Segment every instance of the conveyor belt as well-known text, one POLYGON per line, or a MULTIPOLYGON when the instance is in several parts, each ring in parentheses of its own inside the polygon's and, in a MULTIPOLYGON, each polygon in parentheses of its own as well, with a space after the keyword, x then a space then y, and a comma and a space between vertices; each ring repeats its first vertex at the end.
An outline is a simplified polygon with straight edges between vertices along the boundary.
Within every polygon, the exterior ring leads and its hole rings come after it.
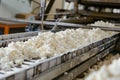
MULTIPOLYGON (((77 70, 75 68, 75 71, 71 70, 72 69, 74 68, 83 62, 89 59, 90 59, 90 61, 92 61, 100 58, 106 56, 108 52, 113 50, 116 42, 119 36, 119 34, 116 34, 112 36, 101 40, 84 47, 79 49, 68 51, 70 52, 66 52, 63 54, 53 57, 43 60, 39 59, 35 60, 25 61, 23 65, 21 67, 17 67, 13 68, 9 71, 0 70, 0 80, 50 80, 55 78, 63 74, 64 72, 69 71, 75 72, 77 70)), ((58 78, 61 80, 65 79, 64 80, 68 79, 70 75, 68 73, 68 76, 65 75, 65 76, 58 78)), ((70 80, 74 78, 76 76, 73 76, 70 80)), ((87 65, 87 64, 89 61, 84 64, 87 65)), ((77 74, 76 75, 77 77, 77 74)))

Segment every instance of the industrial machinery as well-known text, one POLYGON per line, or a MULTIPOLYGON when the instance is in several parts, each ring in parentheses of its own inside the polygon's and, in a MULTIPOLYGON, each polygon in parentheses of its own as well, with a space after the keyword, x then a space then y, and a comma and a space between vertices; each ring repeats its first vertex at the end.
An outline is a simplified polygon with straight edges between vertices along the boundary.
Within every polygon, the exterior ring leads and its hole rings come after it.
MULTIPOLYGON (((91 66, 104 57, 112 51, 115 50, 115 46, 120 42, 119 37, 120 39, 120 34, 118 33, 112 36, 108 37, 107 37, 103 39, 78 49, 59 55, 49 58, 43 60, 39 59, 34 59, 26 61, 24 61, 24 63, 21 67, 17 66, 8 71, 4 70, 0 70, 0 80, 53 80, 72 80, 79 75, 89 68, 91 66)), ((32 37, 33 36, 35 36, 39 33, 37 32, 24 32, 26 33, 21 33, 5 35, 1 35, 0 38, 0 46, 3 47, 7 46, 8 43, 15 41, 13 42, 20 41, 25 41, 32 37)), ((58 22, 57 25, 62 26, 71 27, 69 26, 76 28, 80 27, 83 28, 90 28, 90 27, 77 24, 71 24, 58 22)), ((1 18, 2 20, 11 21, 21 22, 28 23, 33 23, 42 24, 42 22, 40 21, 29 21, 14 19, 9 19, 1 18)), ((120 28, 109 28, 97 26, 100 28, 104 30, 120 31, 120 28)), ((44 25, 55 25, 55 22, 49 22, 43 21, 44 25)), ((91 26, 91 28, 96 28, 93 26, 91 26)))

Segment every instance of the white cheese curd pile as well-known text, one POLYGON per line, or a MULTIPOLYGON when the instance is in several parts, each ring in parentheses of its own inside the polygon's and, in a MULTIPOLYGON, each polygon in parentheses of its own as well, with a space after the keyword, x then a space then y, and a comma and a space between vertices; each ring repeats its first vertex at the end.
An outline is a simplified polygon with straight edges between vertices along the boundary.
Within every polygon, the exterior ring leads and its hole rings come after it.
POLYGON ((101 21, 96 21, 96 22, 92 24, 88 24, 88 25, 95 26, 108 27, 118 27, 114 25, 116 24, 114 24, 109 22, 101 21))
POLYGON ((103 30, 96 28, 98 29, 82 29, 80 28, 75 30, 73 29, 68 29, 64 31, 62 31, 55 33, 50 32, 38 33, 38 35, 33 37, 27 41, 23 42, 17 41, 19 42, 13 42, 9 44, 8 45, 8 46, 4 48, 0 48, 0 69, 10 69, 12 67, 20 65, 25 61, 23 60, 28 60, 36 58, 46 59, 46 58, 58 55, 64 53, 73 49, 75 49, 82 48, 82 47, 94 42, 95 42, 102 39, 106 37, 112 36, 113 35, 117 33, 115 32, 103 31, 103 30))
POLYGON ((104 65, 97 71, 92 72, 85 80, 120 80, 120 56, 119 59, 113 60, 112 64, 106 65, 104 65))

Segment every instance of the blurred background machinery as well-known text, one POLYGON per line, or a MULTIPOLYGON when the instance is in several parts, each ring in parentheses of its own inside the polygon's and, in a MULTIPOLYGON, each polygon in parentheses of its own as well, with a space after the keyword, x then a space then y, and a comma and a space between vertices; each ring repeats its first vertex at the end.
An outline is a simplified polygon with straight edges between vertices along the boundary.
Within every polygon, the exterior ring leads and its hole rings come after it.
MULTIPOLYGON (((0 15, 2 17, 13 18, 15 17, 19 19, 25 19, 34 21, 35 20, 40 20, 51 21, 55 22, 58 21, 66 23, 84 24, 84 25, 95 22, 96 21, 100 20, 107 21, 117 24, 119 24, 120 20, 120 2, 117 0, 108 0, 110 1, 102 0, 97 1, 95 0, 59 0, 61 1, 53 0, 45 0, 45 3, 42 3, 41 0, 19 0, 13 1, 15 0, 9 1, 5 0, 1 0, 1 2, 0 6, 1 6, 0 10, 2 11, 0 15), (42 10, 40 9, 44 9, 44 11, 42 10), (40 16, 43 15, 44 17, 40 16), (14 4, 11 3, 14 2, 14 4), (15 7, 16 6, 18 7, 15 7)), ((26 24, 27 26, 22 27, 22 26, 18 28, 16 32, 33 31, 40 30, 40 28, 39 27, 43 25, 30 24, 26 24)), ((48 30, 52 28, 54 26, 44 26, 44 28, 48 30)), ((14 23, 1 22, 2 25, 2 23, 8 25, 10 25, 14 23)), ((14 33, 15 30, 12 28, 10 28, 10 33, 14 33)), ((1 27, 1 33, 5 33, 5 31, 3 31, 3 27, 1 27)))

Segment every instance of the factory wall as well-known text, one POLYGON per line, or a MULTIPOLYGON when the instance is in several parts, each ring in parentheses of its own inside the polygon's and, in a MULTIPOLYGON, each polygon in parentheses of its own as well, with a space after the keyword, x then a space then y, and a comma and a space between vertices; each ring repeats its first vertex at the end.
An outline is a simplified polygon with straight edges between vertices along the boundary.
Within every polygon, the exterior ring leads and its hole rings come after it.
POLYGON ((32 10, 28 0, 1 0, 0 7, 0 16, 5 17, 11 17, 11 18, 15 16, 15 14, 20 13, 30 13, 31 11, 32 10))
POLYGON ((11 13, 13 12, 8 9, 2 4, 0 4, 0 17, 8 17, 9 18, 14 17, 15 14, 11 13))
MULTIPOLYGON (((37 14, 41 11, 40 10, 39 4, 37 4, 33 2, 31 4, 32 9, 32 13, 37 14), (36 9, 34 8, 39 7, 36 9), (35 10, 34 11, 34 9, 35 9, 35 10)), ((33 0, 35 1, 40 3, 40 0, 33 0)))

